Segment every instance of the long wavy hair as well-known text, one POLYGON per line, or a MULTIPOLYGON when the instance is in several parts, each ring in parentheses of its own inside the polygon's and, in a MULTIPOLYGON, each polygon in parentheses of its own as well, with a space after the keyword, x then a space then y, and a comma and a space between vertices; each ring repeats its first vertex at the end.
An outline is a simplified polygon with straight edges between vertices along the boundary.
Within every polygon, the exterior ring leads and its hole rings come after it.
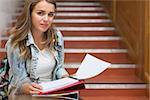
MULTIPOLYGON (((39 3, 41 1, 45 1, 54 5, 55 7, 55 12, 56 10, 56 1, 54 0, 25 0, 25 3, 23 11, 21 15, 19 16, 15 25, 11 30, 10 33, 13 34, 12 40, 11 43, 14 48, 17 48, 17 46, 20 50, 20 56, 24 58, 25 59, 31 58, 30 48, 26 46, 26 42, 28 38, 27 36, 29 31, 31 30, 32 23, 31 20, 31 14, 33 10, 37 3, 39 3)), ((50 50, 54 44, 55 40, 55 34, 56 34, 55 30, 52 23, 51 27, 50 28, 49 26, 49 29, 45 32, 44 33, 43 37, 42 37, 44 41, 42 41, 42 42, 44 46, 49 48, 50 50)))

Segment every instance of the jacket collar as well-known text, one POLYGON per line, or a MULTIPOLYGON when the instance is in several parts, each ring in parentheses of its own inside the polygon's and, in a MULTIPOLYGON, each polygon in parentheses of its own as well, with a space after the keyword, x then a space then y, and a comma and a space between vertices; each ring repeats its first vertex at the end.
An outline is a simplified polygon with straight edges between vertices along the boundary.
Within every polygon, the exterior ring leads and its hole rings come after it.
POLYGON ((28 38, 27 39, 26 46, 28 46, 32 44, 35 44, 31 31, 30 30, 27 36, 28 38))

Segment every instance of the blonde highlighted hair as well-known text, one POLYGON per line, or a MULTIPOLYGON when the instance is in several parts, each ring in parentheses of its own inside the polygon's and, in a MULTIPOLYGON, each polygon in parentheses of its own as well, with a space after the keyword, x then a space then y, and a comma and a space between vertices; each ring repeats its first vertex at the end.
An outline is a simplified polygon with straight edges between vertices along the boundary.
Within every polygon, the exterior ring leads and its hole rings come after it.
MULTIPOLYGON (((31 14, 33 10, 37 3, 39 3, 41 1, 45 1, 54 5, 55 7, 55 11, 56 9, 56 1, 54 0, 25 0, 25 3, 23 11, 21 15, 19 16, 15 25, 11 30, 10 33, 14 35, 13 36, 11 42, 12 46, 15 48, 17 48, 17 46, 20 50, 20 54, 22 55, 19 55, 25 59, 31 58, 30 48, 26 46, 26 42, 28 37, 27 38, 28 33, 31 29, 32 22, 31 21, 31 14)), ((51 27, 45 32, 44 33, 43 37, 42 37, 44 41, 41 43, 43 43, 45 47, 52 48, 52 47, 54 44, 55 38, 55 34, 56 32, 52 24, 51 27)))

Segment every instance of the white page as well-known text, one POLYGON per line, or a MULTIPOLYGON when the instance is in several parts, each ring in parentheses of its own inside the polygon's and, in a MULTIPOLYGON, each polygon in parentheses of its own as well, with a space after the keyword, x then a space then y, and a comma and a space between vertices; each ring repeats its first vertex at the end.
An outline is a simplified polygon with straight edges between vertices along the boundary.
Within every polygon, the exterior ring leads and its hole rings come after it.
POLYGON ((75 76, 72 76, 78 79, 86 79, 91 78, 101 73, 105 70, 110 66, 110 63, 107 62, 99 59, 89 54, 86 54, 86 55, 80 66, 75 74, 75 76))
POLYGON ((62 87, 66 86, 70 84, 72 84, 79 81, 71 78, 65 77, 67 78, 63 78, 58 80, 47 82, 43 82, 38 85, 41 85, 43 89, 42 92, 45 92, 53 90, 58 89, 62 87))

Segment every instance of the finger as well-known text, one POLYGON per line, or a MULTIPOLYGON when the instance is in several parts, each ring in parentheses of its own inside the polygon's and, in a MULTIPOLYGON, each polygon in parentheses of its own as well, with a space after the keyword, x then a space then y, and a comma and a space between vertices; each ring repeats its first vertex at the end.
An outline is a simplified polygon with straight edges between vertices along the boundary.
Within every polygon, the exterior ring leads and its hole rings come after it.
POLYGON ((41 91, 41 89, 36 88, 31 85, 30 87, 30 91, 41 91))
POLYGON ((30 94, 39 94, 41 92, 37 91, 29 91, 30 94))
POLYGON ((36 88, 42 90, 42 86, 38 84, 34 83, 31 84, 31 85, 36 88))

